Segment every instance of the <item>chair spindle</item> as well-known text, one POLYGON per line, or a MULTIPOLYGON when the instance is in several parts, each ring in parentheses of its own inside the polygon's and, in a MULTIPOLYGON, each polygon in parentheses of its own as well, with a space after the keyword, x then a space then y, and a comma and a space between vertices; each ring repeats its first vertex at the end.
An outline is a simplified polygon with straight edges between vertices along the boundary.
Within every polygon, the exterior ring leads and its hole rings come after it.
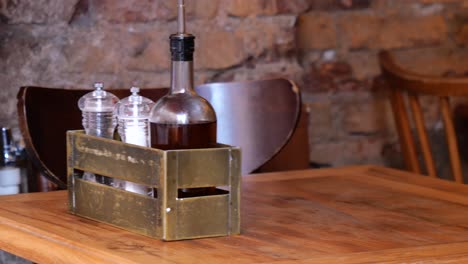
POLYGON ((457 141, 455 130, 453 122, 453 115, 450 106, 449 98, 445 96, 446 97, 440 97, 440 103, 442 115, 444 123, 446 138, 450 157, 452 172, 454 176, 455 181, 459 183, 463 183, 463 177, 457 141))
POLYGON ((408 96, 414 122, 415 122, 417 133, 419 136, 420 145, 423 156, 426 169, 428 175, 432 177, 437 177, 437 173, 432 152, 429 142, 424 120, 418 96, 414 94, 408 93, 408 96))
POLYGON ((404 156, 405 164, 408 170, 420 174, 421 170, 417 156, 416 145, 415 147, 414 139, 412 135, 407 111, 406 111, 404 99, 401 90, 397 89, 392 89, 391 98, 395 121, 400 138, 401 148, 404 156))

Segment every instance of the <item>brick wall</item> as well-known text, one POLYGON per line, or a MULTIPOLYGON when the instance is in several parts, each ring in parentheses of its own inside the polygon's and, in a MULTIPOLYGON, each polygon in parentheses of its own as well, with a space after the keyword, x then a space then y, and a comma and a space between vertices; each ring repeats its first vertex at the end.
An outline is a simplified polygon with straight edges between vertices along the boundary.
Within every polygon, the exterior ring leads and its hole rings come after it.
MULTIPOLYGON (((186 0, 188 8, 188 29, 197 36, 196 67, 196 83, 243 80, 276 77, 287 77, 297 82, 302 90, 304 102, 310 109, 310 127, 311 161, 321 164, 336 165, 371 163, 401 166, 396 135, 385 91, 380 89, 376 53, 381 49, 395 50, 399 59, 415 70, 437 74, 464 74, 468 69, 468 50, 464 48, 468 41, 468 1, 454 0, 186 0)), ((90 88, 93 82, 102 81, 109 87, 129 87, 134 84, 143 87, 163 87, 169 85, 169 72, 168 35, 175 31, 175 0, 118 0, 0 0, 0 78, 3 87, 0 96, 0 124, 17 129, 15 97, 19 87, 25 85, 74 88, 90 88)), ((426 115, 431 119, 428 125, 436 129, 441 122, 430 100, 424 102, 426 115)))

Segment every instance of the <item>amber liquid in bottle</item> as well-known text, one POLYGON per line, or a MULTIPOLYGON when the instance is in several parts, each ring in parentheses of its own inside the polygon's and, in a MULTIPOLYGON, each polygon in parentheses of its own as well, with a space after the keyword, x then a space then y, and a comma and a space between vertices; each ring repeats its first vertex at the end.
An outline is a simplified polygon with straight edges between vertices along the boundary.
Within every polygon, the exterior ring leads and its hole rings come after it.
POLYGON ((191 124, 169 124, 151 123, 151 128, 152 148, 167 150, 182 149, 192 149, 213 147, 216 142, 216 122, 203 122, 205 123, 191 124))
MULTIPOLYGON (((151 133, 152 143, 151 147, 164 150, 191 149, 206 148, 213 147, 216 142, 216 122, 203 122, 205 123, 193 124, 165 124, 151 123, 151 133)), ((182 189, 178 191, 178 197, 183 198, 207 195, 212 195, 217 193, 216 187, 207 187, 205 188, 182 189)))

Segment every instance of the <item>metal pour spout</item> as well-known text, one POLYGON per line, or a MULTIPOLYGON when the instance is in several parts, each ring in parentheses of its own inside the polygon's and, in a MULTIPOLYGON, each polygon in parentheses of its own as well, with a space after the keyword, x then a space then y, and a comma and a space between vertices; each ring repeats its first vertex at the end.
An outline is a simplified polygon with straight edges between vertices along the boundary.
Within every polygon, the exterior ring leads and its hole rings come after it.
POLYGON ((184 34, 185 32, 185 7, 184 0, 178 0, 178 33, 180 34, 184 34))

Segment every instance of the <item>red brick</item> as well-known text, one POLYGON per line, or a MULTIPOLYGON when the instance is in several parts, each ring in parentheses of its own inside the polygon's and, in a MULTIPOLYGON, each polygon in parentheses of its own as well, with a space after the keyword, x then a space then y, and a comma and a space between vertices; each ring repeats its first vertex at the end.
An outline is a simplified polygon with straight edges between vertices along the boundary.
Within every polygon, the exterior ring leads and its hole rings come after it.
POLYGON ((276 0, 276 4, 277 10, 279 14, 298 14, 303 12, 309 9, 311 0, 286 0, 288 1, 282 0, 276 0))
POLYGON ((267 60, 275 59, 286 56, 295 51, 295 17, 291 16, 280 16, 278 17, 271 17, 263 19, 247 18, 243 19, 236 29, 235 33, 237 37, 243 40, 245 53, 249 56, 254 57, 264 56, 267 60))
POLYGON ((277 13, 276 1, 268 0, 228 0, 227 11, 229 15, 242 17, 252 15, 273 15, 277 13))
POLYGON ((397 0, 373 0, 371 4, 372 9, 376 10, 378 14, 382 14, 386 15, 393 14, 398 14, 411 13, 412 11, 412 7, 419 4, 419 1, 397 0))
POLYGON ((455 49, 451 47, 439 47, 435 48, 424 48, 395 51, 394 53, 396 61, 402 67, 408 70, 422 74, 429 75, 441 76, 449 73, 453 73, 453 75, 462 75, 466 72, 468 72, 468 65, 466 62, 468 59, 468 50, 463 48, 459 49, 455 49))
POLYGON ((464 24, 466 25, 462 25, 458 32, 456 33, 456 37, 455 39, 457 43, 458 44, 463 46, 467 46, 468 42, 468 24, 464 24))
POLYGON ((310 161, 321 164, 327 164, 333 166, 339 166, 363 164, 383 164, 382 151, 385 144, 385 139, 378 137, 362 137, 353 139, 345 138, 337 139, 333 141, 323 142, 319 144, 311 144, 310 153, 310 161))
POLYGON ((345 45, 352 49, 363 49, 367 48, 378 49, 400 48, 418 46, 423 46, 439 44, 447 39, 447 27, 444 18, 438 15, 427 16, 421 17, 405 16, 379 17, 374 15, 361 13, 346 14, 341 17, 339 23, 340 31, 343 35, 344 46, 345 45))
POLYGON ((357 52, 350 52, 347 57, 347 62, 351 65, 353 73, 354 78, 359 80, 370 79, 380 74, 380 70, 378 62, 377 55, 375 52, 363 51, 359 51, 357 52))
POLYGON ((218 11, 219 4, 219 0, 197 0, 195 1, 186 1, 186 6, 187 18, 189 19, 193 18, 198 19, 211 19, 215 17, 217 15, 218 11))
POLYGON ((335 27, 335 24, 331 15, 327 13, 322 13, 312 12, 305 14, 301 15, 298 19, 297 30, 297 45, 300 49, 304 50, 317 49, 326 49, 335 48, 337 45, 337 39, 335 27))
POLYGON ((170 69, 170 58, 169 41, 168 39, 169 33, 167 32, 148 31, 150 32, 131 34, 122 37, 125 39, 125 58, 124 63, 128 70, 150 72, 166 70, 170 69))
POLYGON ((466 1, 456 0, 420 0, 418 1, 424 4, 439 3, 455 3, 464 2, 466 1))
POLYGON ((123 1, 107 0, 94 1, 93 7, 98 19, 116 23, 121 23, 144 22, 159 20, 167 20, 174 19, 177 15, 177 3, 174 1, 152 1, 130 0, 123 1))
MULTIPOLYGON (((354 9, 352 10, 360 9, 364 9, 369 7, 371 2, 371 0, 309 0, 311 10, 325 10, 330 11, 339 10, 343 10, 354 9)), ((281 1, 283 0, 279 0, 277 1, 281 1)))
POLYGON ((309 69, 304 72, 301 82, 301 86, 303 91, 309 93, 319 93, 333 91, 337 89, 334 81, 332 76, 328 75, 321 74, 320 71, 314 63, 309 68, 309 69))
POLYGON ((302 84, 304 91, 312 93, 331 92, 336 92, 342 90, 362 90, 361 83, 353 79, 352 74, 352 69, 348 63, 340 61, 333 61, 335 62, 315 63, 309 64, 309 69, 304 74, 302 80, 302 84))
POLYGON ((354 9, 362 9, 370 7, 370 0, 229 0, 228 14, 235 16, 264 15, 285 14, 296 14, 304 12, 308 10, 320 11, 324 11, 354 9))
MULTIPOLYGON (((336 136, 336 131, 333 126, 333 122, 334 118, 332 112, 332 106, 330 100, 324 96, 317 100, 306 104, 309 109, 311 114, 309 115, 308 126, 309 139, 311 144, 314 144, 330 140, 336 136), (321 113, 318 115, 315 113, 321 113)), ((319 97, 319 95, 316 95, 315 98, 319 97)))
POLYGON ((63 48, 63 52, 67 60, 66 71, 83 74, 96 73, 117 73, 121 63, 121 52, 119 44, 120 40, 118 34, 103 34, 102 32, 94 31, 75 31, 73 35, 68 38, 66 43, 63 48))
POLYGON ((243 47, 243 41, 231 32, 217 30, 207 31, 198 34, 198 40, 196 46, 195 60, 196 60, 195 64, 197 68, 210 69, 218 69, 229 68, 242 62, 246 56, 243 47))
POLYGON ((351 76, 352 72, 352 70, 349 64, 345 62, 340 61, 337 61, 333 62, 326 62, 321 65, 320 70, 321 74, 325 75, 329 75, 337 77, 343 77, 347 78, 351 76))
POLYGON ((29 24, 40 24, 65 23, 69 21, 73 14, 75 5, 77 4, 78 0, 43 0, 25 1, 3 0, 0 10, 0 16, 5 23, 12 24, 24 23, 29 24))
MULTIPOLYGON (((213 82, 244 81, 249 80, 270 79, 277 78, 285 78, 293 80, 298 80, 302 72, 302 68, 297 64, 292 63, 286 60, 275 62, 258 62, 254 64, 250 65, 243 64, 242 67, 237 67, 224 71, 219 74, 214 75, 209 81, 213 82)), ((299 87, 302 91, 302 88, 299 84, 299 87)))
POLYGON ((371 101, 359 102, 345 105, 341 109, 343 113, 343 126, 345 131, 350 134, 358 134, 369 135, 384 132, 388 130, 390 125, 393 129, 393 119, 392 119, 390 106, 388 98, 382 98, 378 99, 375 99, 371 101))

